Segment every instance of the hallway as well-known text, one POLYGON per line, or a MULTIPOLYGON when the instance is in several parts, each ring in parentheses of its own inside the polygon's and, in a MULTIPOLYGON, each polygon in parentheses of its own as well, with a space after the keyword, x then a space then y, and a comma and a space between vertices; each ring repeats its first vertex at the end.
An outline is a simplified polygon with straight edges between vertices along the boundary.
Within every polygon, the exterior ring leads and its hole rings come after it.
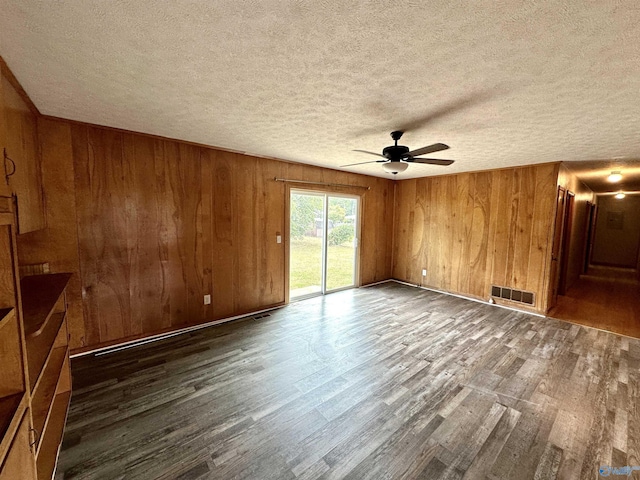
POLYGON ((591 265, 587 274, 581 275, 579 280, 568 290, 566 295, 560 295, 556 306, 549 312, 548 316, 578 324, 597 328, 633 337, 640 338, 640 283, 635 270, 591 265))

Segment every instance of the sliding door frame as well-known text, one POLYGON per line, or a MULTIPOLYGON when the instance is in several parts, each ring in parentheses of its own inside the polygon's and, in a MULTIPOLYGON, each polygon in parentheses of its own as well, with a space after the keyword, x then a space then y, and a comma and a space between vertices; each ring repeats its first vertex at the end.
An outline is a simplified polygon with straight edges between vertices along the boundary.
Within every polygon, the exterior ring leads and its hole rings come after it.
POLYGON ((312 194, 319 194, 325 196, 324 207, 324 214, 323 237, 328 235, 327 231, 328 223, 328 201, 329 197, 353 198, 357 201, 357 213, 355 235, 356 249, 354 263, 354 284, 351 286, 343 287, 330 290, 325 290, 326 283, 327 255, 328 241, 323 241, 322 276, 321 292, 298 297, 297 296, 295 301, 323 295, 353 288, 357 288, 360 286, 361 268, 361 230, 363 206, 364 197, 354 193, 346 193, 340 192, 330 189, 325 190, 321 189, 313 189, 296 186, 286 185, 285 193, 286 197, 285 204, 285 236, 284 240, 285 254, 285 304, 290 303, 290 251, 291 243, 290 239, 291 227, 290 222, 291 204, 291 193, 312 194))

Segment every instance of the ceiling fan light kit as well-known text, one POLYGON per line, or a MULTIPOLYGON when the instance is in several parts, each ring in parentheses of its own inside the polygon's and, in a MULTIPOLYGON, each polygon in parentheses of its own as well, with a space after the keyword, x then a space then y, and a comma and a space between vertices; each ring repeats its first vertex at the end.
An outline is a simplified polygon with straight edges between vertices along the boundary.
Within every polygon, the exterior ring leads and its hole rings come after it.
POLYGON ((388 162, 383 164, 382 166, 385 171, 392 174, 395 174, 403 172, 409 167, 408 163, 407 163, 399 161, 397 162, 388 162))
POLYGON ((385 171, 394 175, 406 171, 409 163, 418 163, 445 166, 451 165, 454 161, 450 160, 422 158, 418 156, 449 149, 449 146, 441 143, 434 144, 414 150, 402 145, 398 145, 398 141, 402 136, 404 132, 400 131, 392 131, 391 136, 395 144, 384 148, 381 154, 364 150, 354 150, 354 151, 376 156, 381 157, 383 160, 377 160, 344 165, 340 167, 344 167, 372 163, 382 163, 382 166, 385 171))

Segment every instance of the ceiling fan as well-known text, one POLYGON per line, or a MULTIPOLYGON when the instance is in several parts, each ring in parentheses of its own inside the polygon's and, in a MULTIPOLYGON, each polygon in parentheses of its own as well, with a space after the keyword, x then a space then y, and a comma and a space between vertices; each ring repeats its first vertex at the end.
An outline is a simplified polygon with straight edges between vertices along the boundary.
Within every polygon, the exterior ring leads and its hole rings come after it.
POLYGON ((406 170, 410 163, 417 163, 447 166, 455 162, 451 160, 421 158, 417 158, 418 156, 445 150, 450 148, 449 146, 441 143, 434 144, 410 151, 407 146, 398 145, 398 141, 403 135, 404 131, 392 131, 391 136, 396 144, 384 148, 381 154, 363 150, 354 150, 354 151, 382 157, 384 160, 379 160, 342 165, 341 167, 345 167, 371 163, 383 163, 382 167, 386 171, 395 175, 406 170))

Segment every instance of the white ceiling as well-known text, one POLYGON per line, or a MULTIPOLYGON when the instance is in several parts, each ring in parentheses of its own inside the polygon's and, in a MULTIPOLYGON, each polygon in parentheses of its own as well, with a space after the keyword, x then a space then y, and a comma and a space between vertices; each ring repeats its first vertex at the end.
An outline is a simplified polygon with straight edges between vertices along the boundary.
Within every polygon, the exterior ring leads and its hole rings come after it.
MULTIPOLYGON (((331 167, 375 159, 351 149, 380 150, 391 143, 390 130, 412 126, 400 142, 413 149, 435 142, 447 143, 452 149, 430 156, 457 160, 452 167, 413 165, 398 179, 553 161, 640 160, 640 3, 627 0, 570 1, 454 0, 445 2, 427 1, 241 1, 237 0, 152 2, 127 0, 62 0, 56 1, 0 0, 0 53, 43 114, 196 142, 259 155, 331 167)), ((347 170, 388 177, 377 163, 347 170)))

